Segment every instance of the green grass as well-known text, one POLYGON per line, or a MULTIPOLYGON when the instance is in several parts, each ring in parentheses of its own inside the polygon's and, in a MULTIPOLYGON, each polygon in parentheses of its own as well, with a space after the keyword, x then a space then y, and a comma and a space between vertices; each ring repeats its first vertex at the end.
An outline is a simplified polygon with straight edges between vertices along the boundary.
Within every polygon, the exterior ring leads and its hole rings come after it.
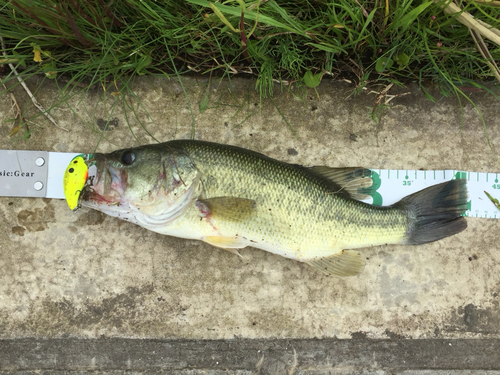
MULTIPOLYGON (((494 80, 494 76, 476 47, 467 28, 446 14, 433 1, 395 0, 356 1, 350 0, 276 0, 209 2, 205 0, 116 0, 0 0, 0 33, 7 46, 2 62, 10 62, 17 66, 24 78, 41 73, 48 79, 64 76, 68 81, 64 90, 70 94, 77 83, 88 87, 98 85, 127 93, 134 76, 149 74, 179 76, 195 72, 216 77, 231 76, 236 72, 256 79, 256 88, 264 98, 273 94, 274 82, 315 87, 325 75, 356 80, 359 89, 368 83, 401 84, 431 80, 440 87, 443 94, 467 97, 461 87, 479 87, 495 96, 499 89, 482 84, 494 80)), ((500 25, 500 9, 472 2, 461 3, 462 7, 476 17, 494 26, 500 25)), ((494 60, 500 61, 500 47, 486 40, 494 60)), ((2 83, 17 84, 8 68, 4 68, 2 83)))

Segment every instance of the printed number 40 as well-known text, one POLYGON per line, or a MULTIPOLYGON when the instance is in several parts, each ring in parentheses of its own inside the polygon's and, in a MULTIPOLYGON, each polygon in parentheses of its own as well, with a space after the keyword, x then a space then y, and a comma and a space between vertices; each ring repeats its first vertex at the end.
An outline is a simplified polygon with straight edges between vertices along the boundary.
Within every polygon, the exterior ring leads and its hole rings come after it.
POLYGON ((403 186, 411 186, 411 181, 405 181, 407 180, 403 181, 403 186))

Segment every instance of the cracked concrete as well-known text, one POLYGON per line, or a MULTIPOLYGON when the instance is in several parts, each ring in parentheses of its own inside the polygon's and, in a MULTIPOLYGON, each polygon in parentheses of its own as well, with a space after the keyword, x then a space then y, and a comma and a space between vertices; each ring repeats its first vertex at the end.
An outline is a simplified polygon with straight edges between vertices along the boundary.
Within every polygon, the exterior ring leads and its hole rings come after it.
MULTIPOLYGON (((416 247, 384 246, 363 250, 368 262, 362 275, 344 279, 324 276, 307 265, 251 248, 241 251, 243 259, 203 243, 163 236, 87 209, 71 212, 63 200, 16 198, 0 197, 0 339, 6 340, 74 337, 89 339, 102 337, 199 340, 316 338, 361 339, 500 339, 500 252, 497 247, 500 221, 469 218, 467 231, 439 242, 416 247)), ((293 88, 260 103, 253 81, 231 79, 231 91, 227 81, 211 83, 209 108, 201 114, 198 107, 206 87, 206 80, 184 79, 189 103, 177 81, 152 78, 138 80, 134 90, 140 103, 133 97, 114 93, 112 89, 73 96, 50 111, 60 124, 71 132, 59 131, 39 116, 31 127, 34 131, 29 140, 1 138, 1 149, 36 149, 65 152, 103 152, 146 143, 189 137, 194 130, 195 138, 242 146, 284 161, 306 165, 357 166, 386 169, 456 169, 495 173, 500 168, 488 146, 481 120, 473 106, 465 103, 462 111, 454 98, 442 98, 433 104, 415 86, 390 93, 410 92, 381 108, 378 124, 369 118, 376 96, 365 92, 351 96, 354 87, 344 82, 324 82, 317 91, 293 88), (130 108, 125 114, 122 103, 130 108)), ((469 94, 482 112, 492 146, 500 146, 500 110, 498 104, 479 92, 469 94)), ((12 125, 5 120, 13 116, 9 95, 0 96, 0 130, 5 136, 12 125)), ((48 82, 37 94, 46 107, 58 102, 56 85, 48 82)), ((21 90, 14 93, 28 115, 37 114, 21 90)))

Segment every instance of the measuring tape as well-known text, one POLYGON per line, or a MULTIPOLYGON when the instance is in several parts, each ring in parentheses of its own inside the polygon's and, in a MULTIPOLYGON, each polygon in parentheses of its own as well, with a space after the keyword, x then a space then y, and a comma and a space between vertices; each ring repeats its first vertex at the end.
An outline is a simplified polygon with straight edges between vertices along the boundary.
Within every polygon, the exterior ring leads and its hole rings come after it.
MULTIPOLYGON (((367 202, 377 205, 391 205, 406 196, 436 184, 458 178, 466 178, 469 198, 468 208, 464 215, 470 217, 493 218, 500 218, 500 212, 484 192, 488 192, 492 197, 500 200, 500 173, 467 172, 455 170, 439 170, 433 171, 372 169, 372 176, 375 192, 367 202)), ((80 154, 39 151, 0 150, 0 196, 35 197, 42 197, 58 199, 65 199, 63 184, 64 174, 72 160, 80 154)), ((89 170, 89 175, 96 172, 89 170)))
POLYGON ((500 218, 500 212, 493 203, 487 196, 485 192, 489 193, 492 197, 500 200, 500 173, 492 173, 472 172, 453 170, 388 170, 374 169, 372 177, 376 190, 372 197, 371 203, 377 205, 391 205, 406 196, 436 184, 454 179, 466 179, 469 199, 467 209, 463 216, 471 217, 492 218, 500 218))

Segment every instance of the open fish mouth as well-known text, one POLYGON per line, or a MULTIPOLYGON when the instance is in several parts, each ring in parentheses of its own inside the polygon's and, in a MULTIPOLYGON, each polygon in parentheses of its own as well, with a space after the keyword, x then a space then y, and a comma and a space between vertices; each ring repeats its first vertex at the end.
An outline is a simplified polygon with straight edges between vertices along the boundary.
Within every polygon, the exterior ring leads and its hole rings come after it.
POLYGON ((89 190, 83 199, 86 201, 92 202, 98 204, 116 205, 122 203, 124 194, 127 186, 127 174, 123 169, 112 167, 100 153, 95 155, 97 169, 97 173, 89 190))

